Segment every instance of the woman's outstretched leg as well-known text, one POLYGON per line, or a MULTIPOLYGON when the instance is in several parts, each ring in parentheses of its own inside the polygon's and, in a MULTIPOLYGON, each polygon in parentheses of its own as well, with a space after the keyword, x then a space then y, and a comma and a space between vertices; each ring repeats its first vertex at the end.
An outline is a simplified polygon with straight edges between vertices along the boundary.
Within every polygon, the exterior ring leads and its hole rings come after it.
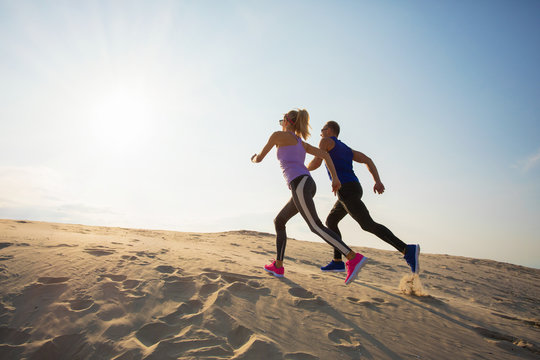
POLYGON ((283 262, 287 240, 286 229, 286 224, 292 217, 298 213, 296 206, 292 198, 282 209, 275 219, 274 222, 276 233, 276 260, 270 264, 263 267, 268 272, 269 272, 278 277, 284 277, 284 271, 283 262))
POLYGON ((296 207, 303 217, 312 231, 343 254, 348 260, 346 264, 347 272, 346 284, 350 283, 356 276, 361 267, 364 265, 366 258, 362 255, 351 250, 342 240, 338 235, 323 225, 318 216, 314 205, 313 198, 316 192, 316 186, 314 180, 309 176, 302 176, 291 182, 291 187, 293 191, 293 199, 296 207))

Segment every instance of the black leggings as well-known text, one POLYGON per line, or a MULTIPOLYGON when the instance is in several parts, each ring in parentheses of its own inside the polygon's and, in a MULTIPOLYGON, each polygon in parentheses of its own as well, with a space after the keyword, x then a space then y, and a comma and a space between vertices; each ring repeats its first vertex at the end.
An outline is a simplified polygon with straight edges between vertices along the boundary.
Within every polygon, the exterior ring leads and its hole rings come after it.
POLYGON ((317 215, 313 199, 316 192, 316 184, 310 175, 303 175, 294 179, 290 184, 292 192, 292 197, 276 217, 274 221, 277 236, 276 240, 277 252, 277 260, 283 261, 287 239, 286 230, 286 223, 299 212, 307 223, 311 231, 316 234, 332 246, 337 253, 346 255, 352 250, 341 240, 341 236, 330 230, 324 226, 317 215))
MULTIPOLYGON (((338 227, 338 223, 348 214, 356 220, 362 229, 375 235, 404 254, 406 248, 406 244, 394 235, 389 229, 382 225, 375 222, 371 217, 368 210, 362 200, 363 191, 359 182, 349 182, 342 185, 338 193, 338 200, 327 217, 326 224, 333 232, 340 234, 338 227)), ((334 259, 340 259, 342 254, 338 251, 334 251, 334 259)))

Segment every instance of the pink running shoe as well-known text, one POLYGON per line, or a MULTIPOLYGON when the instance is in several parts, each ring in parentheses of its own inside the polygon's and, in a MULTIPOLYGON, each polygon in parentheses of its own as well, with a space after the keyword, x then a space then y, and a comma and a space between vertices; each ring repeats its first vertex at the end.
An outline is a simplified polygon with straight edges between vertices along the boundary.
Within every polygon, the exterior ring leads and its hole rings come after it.
POLYGON ((355 257, 352 259, 346 262, 347 274, 347 276, 345 282, 347 285, 353 281, 356 277, 360 269, 364 266, 367 259, 366 257, 359 253, 357 253, 355 257))
POLYGON ((265 265, 264 268, 267 272, 272 273, 274 276, 279 277, 284 277, 284 267, 282 266, 281 268, 277 268, 275 264, 277 262, 273 261, 270 265, 265 265))

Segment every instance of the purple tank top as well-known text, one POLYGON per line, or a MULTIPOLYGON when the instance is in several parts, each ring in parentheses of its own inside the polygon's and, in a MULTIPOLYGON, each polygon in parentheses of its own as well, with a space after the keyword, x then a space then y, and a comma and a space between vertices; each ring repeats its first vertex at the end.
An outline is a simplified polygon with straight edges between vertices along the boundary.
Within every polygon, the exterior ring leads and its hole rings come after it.
POLYGON ((306 152, 303 146, 301 139, 295 135, 297 139, 297 144, 293 145, 285 146, 280 146, 277 150, 277 157, 280 162, 284 178, 289 186, 290 182, 299 176, 304 175, 308 175, 310 174, 304 163, 305 162, 306 152))

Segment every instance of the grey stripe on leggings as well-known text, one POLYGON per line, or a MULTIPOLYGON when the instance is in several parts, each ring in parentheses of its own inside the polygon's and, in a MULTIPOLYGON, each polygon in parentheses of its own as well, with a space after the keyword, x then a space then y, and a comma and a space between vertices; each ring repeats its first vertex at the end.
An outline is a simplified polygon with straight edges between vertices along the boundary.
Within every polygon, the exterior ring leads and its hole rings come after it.
MULTIPOLYGON (((300 205, 298 209, 310 227, 310 229, 328 243, 336 248, 345 255, 351 251, 342 241, 331 235, 331 231, 323 226, 318 218, 313 205, 313 214, 306 202, 306 199, 304 193, 304 188, 307 181, 310 177, 308 176, 304 176, 296 188, 294 192, 298 200, 297 207, 300 205)), ((313 202, 311 197, 309 200, 311 206, 313 202)))

